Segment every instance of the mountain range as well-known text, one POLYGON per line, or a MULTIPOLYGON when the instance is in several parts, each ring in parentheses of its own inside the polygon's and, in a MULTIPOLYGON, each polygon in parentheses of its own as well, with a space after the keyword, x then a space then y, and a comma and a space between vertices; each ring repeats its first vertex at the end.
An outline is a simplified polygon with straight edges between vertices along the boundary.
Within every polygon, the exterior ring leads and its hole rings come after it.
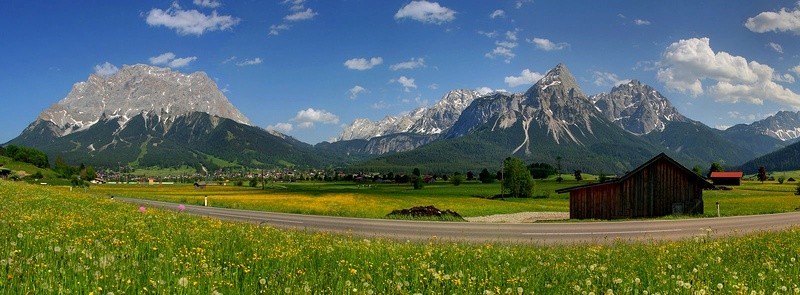
POLYGON ((185 74, 167 69, 144 65, 125 66, 116 74, 109 76, 91 75, 87 81, 76 83, 66 97, 41 113, 19 136, 8 143, 39 148, 53 159, 61 157, 69 162, 111 167, 124 164, 143 167, 186 165, 268 167, 293 166, 320 167, 336 166, 364 170, 397 170, 417 167, 444 172, 495 168, 507 156, 514 155, 528 162, 555 163, 557 157, 562 159, 564 172, 575 169, 594 172, 619 173, 629 170, 658 153, 665 152, 687 166, 721 161, 728 165, 738 165, 788 146, 800 137, 800 112, 782 112, 751 124, 740 124, 724 130, 714 129, 681 114, 668 99, 652 87, 635 80, 615 86, 609 92, 586 96, 565 65, 559 64, 523 93, 492 92, 488 93, 462 89, 450 91, 436 104, 377 121, 358 119, 344 129, 335 141, 309 145, 284 134, 252 126, 248 119, 227 100, 214 82, 204 73, 185 74))

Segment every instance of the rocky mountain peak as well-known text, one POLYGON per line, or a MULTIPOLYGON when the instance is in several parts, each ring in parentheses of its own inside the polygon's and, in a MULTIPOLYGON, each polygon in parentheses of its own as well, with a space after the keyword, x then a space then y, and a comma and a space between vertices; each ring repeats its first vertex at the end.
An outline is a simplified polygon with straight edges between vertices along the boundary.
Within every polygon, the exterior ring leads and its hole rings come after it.
POLYGON ((451 127, 458 119, 463 110, 467 108, 475 99, 481 96, 479 92, 474 90, 459 89, 448 92, 437 103, 430 107, 419 108, 400 116, 388 116, 376 122, 363 118, 356 119, 353 123, 344 129, 337 138, 339 141, 357 139, 369 139, 386 135, 400 133, 413 133, 423 135, 434 135, 439 134, 451 127))
POLYGON ((635 79, 612 88, 611 92, 594 95, 590 99, 606 118, 617 123, 624 129, 632 133, 641 135, 656 131, 662 131, 669 122, 685 122, 689 121, 686 117, 679 113, 667 98, 653 88, 635 79))
POLYGON ((105 116, 110 117, 120 117, 119 124, 124 124, 128 119, 143 113, 159 114, 163 121, 194 112, 202 112, 219 117, 228 118, 240 123, 250 125, 249 120, 231 104, 218 88, 215 82, 202 72, 187 74, 160 67, 139 64, 130 66, 126 65, 115 74, 110 76, 90 75, 87 81, 75 83, 67 96, 40 114, 38 120, 50 122, 62 130, 56 130, 56 135, 61 136, 88 128, 105 116))
POLYGON ((800 112, 780 111, 775 114, 764 119, 750 124, 750 128, 755 129, 758 133, 782 140, 783 141, 788 141, 800 138, 800 112))
POLYGON ((564 63, 559 63, 556 67, 550 70, 536 83, 526 92, 526 96, 531 96, 533 91, 544 91, 551 87, 555 87, 562 90, 570 97, 585 97, 577 83, 574 77, 564 63))

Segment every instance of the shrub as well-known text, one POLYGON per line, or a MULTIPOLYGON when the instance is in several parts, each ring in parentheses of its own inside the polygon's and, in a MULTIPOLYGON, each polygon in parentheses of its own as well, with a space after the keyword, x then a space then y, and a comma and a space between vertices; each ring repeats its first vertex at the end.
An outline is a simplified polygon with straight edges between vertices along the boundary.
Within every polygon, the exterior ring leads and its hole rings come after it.
POLYGON ((413 185, 413 189, 418 190, 423 188, 424 186, 424 182, 422 178, 421 177, 417 177, 412 181, 413 185))
POLYGON ((455 186, 459 186, 464 180, 464 176, 459 173, 456 173, 450 178, 450 182, 455 186))

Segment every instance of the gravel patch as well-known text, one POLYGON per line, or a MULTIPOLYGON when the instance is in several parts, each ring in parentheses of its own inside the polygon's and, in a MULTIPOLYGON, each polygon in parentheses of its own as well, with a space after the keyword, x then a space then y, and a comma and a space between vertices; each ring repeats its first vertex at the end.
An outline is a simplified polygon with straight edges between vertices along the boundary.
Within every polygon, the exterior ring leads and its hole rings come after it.
POLYGON ((486 216, 470 217, 464 217, 467 221, 472 222, 495 223, 528 223, 543 220, 565 220, 569 219, 569 212, 519 212, 521 213, 505 214, 499 214, 486 216))

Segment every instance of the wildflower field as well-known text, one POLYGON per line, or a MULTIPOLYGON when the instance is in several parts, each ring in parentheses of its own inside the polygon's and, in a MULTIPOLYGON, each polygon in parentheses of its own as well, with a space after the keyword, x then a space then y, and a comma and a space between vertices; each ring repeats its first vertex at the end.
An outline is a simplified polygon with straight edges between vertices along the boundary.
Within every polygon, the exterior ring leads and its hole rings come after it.
POLYGON ((140 294, 538 294, 800 294, 800 229, 738 237, 702 237, 680 242, 598 245, 546 246, 449 243, 434 239, 421 243, 283 230, 193 216, 176 211, 139 207, 114 201, 83 191, 0 181, 0 294, 140 294))

